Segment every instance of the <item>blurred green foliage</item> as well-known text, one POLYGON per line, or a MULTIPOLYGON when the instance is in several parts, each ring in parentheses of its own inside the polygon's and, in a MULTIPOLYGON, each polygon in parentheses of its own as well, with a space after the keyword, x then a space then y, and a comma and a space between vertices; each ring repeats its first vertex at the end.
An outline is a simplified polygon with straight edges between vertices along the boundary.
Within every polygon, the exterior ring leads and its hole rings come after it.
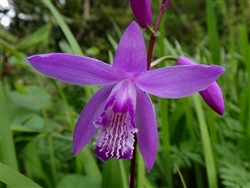
MULTIPOLYGON (((8 1, 15 13, 8 28, 1 27, 0 53, 1 59, 1 100, 1 162, 2 186, 36 187, 38 183, 41 187, 108 187, 113 186, 128 187, 130 160, 123 161, 111 160, 105 164, 91 154, 94 148, 90 143, 76 158, 72 154, 72 132, 76 121, 84 105, 99 87, 77 86, 62 83, 45 77, 34 70, 29 64, 25 57, 38 53, 61 52, 74 53, 75 49, 82 51, 84 55, 96 58, 106 62, 112 62, 112 57, 122 32, 134 18, 130 9, 128 1, 122 0, 113 1, 109 0, 77 0, 73 1, 53 0, 53 4, 60 14, 60 18, 67 24, 80 47, 72 46, 69 35, 62 27, 55 15, 49 8, 48 4, 41 1, 21 0, 23 1, 8 1)), ((175 56, 184 55, 191 57, 197 62, 205 64, 217 63, 227 69, 218 81, 223 91, 226 109, 224 117, 217 115, 203 103, 197 95, 177 100, 162 100, 152 96, 156 111, 159 130, 159 149, 155 166, 151 172, 147 174, 139 153, 137 162, 138 166, 136 185, 147 187, 183 187, 178 171, 179 169, 187 187, 210 187, 213 183, 218 187, 250 187, 250 108, 250 89, 249 85, 250 63, 250 51, 249 40, 250 36, 249 15, 250 1, 189 1, 171 0, 167 9, 163 26, 154 51, 154 59, 159 58, 162 54, 175 56), (211 168, 215 168, 215 173, 211 173, 211 168), (208 138, 204 139, 207 131, 208 138), (210 158, 210 163, 205 161, 210 158)), ((160 0, 152 0, 152 7, 155 21, 160 5, 160 0)), ((7 15, 8 9, 1 8, 1 16, 7 15)), ((146 45, 149 38, 147 31, 143 31, 145 37, 146 45)), ((166 62, 167 66, 174 64, 166 62)))

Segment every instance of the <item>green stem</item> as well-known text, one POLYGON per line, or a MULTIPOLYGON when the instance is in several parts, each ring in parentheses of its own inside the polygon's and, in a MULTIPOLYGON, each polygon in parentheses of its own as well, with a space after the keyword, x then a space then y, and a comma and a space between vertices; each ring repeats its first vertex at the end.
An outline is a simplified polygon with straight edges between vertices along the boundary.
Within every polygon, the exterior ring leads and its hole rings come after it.
POLYGON ((198 116, 198 119, 202 142, 204 155, 205 160, 206 172, 207 170, 208 183, 210 188, 216 188, 218 187, 217 182, 217 178, 216 167, 214 159, 213 152, 212 148, 209 134, 203 111, 200 100, 199 96, 197 93, 192 96, 194 101, 196 112, 198 116))
POLYGON ((150 68, 151 68, 162 62, 166 60, 170 60, 177 61, 178 59, 178 57, 172 56, 164 56, 156 60, 150 64, 150 68))
POLYGON ((215 118, 213 113, 214 113, 213 111, 209 109, 207 113, 208 113, 208 117, 210 117, 206 119, 208 119, 208 126, 210 131, 211 137, 211 145, 213 152, 213 153, 215 164, 216 170, 217 168, 217 154, 215 146, 216 143, 218 143, 218 141, 216 129, 215 122, 215 118))
POLYGON ((170 155, 170 141, 169 124, 169 117, 167 109, 168 109, 168 101, 165 99, 160 99, 160 104, 161 122, 161 126, 163 138, 162 137, 163 142, 163 146, 165 157, 166 163, 165 161, 165 166, 167 175, 166 180, 167 178, 167 182, 169 186, 169 187, 173 187, 172 176, 172 165, 170 155))
POLYGON ((45 109, 43 109, 42 112, 44 118, 45 126, 47 133, 47 138, 48 148, 49 152, 50 164, 52 179, 53 184, 55 185, 57 181, 56 170, 56 165, 55 158, 54 154, 53 147, 52 135, 50 129, 48 125, 47 116, 45 109))
MULTIPOLYGON (((190 111, 189 106, 189 102, 188 98, 186 98, 185 107, 186 124, 187 127, 189 131, 190 135, 192 141, 195 142, 197 139, 197 137, 194 130, 193 123, 193 118, 190 111)), ((204 185, 202 179, 202 175, 200 167, 200 165, 196 163, 194 165, 195 171, 196 183, 196 187, 204 187, 204 185)))
POLYGON ((144 181, 145 183, 145 166, 141 155, 138 149, 137 150, 137 187, 143 187, 145 186, 144 181))
MULTIPOLYGON (((63 91, 59 85, 57 81, 55 81, 56 86, 59 92, 60 96, 61 97, 64 104, 66 108, 67 114, 67 118, 70 129, 70 130, 73 134, 74 126, 75 123, 74 120, 72 113, 72 112, 69 105, 66 97, 63 91)), ((81 157, 82 156, 78 155, 75 157, 76 171, 79 173, 83 172, 83 167, 81 159, 81 157)))
POLYGON ((2 89, 3 89, 2 82, 0 82, 0 111, 1 119, 0 117, 1 129, 1 149, 5 152, 1 152, 1 161, 6 165, 17 171, 19 170, 17 161, 16 157, 15 146, 11 130, 10 125, 9 118, 9 114, 10 114, 7 102, 7 99, 2 89))
POLYGON ((58 83, 58 81, 55 81, 55 83, 61 98, 62 98, 62 100, 66 108, 67 113, 67 117, 68 123, 70 126, 70 131, 73 132, 74 128, 74 124, 75 124, 71 109, 70 108, 66 97, 64 93, 58 83))
MULTIPOLYGON (((168 101, 165 99, 160 99, 161 126, 163 138, 163 145, 165 158, 166 162, 164 167, 166 170, 167 178, 166 176, 168 186, 171 187, 173 187, 172 176, 172 165, 170 155, 170 127, 169 122, 168 105, 168 101)), ((164 44, 165 34, 165 17, 164 15, 161 19, 160 32, 159 40, 160 52, 159 54, 161 57, 165 55, 164 48, 165 48, 164 44)), ((165 11, 164 7, 164 3, 168 3, 163 1, 162 4, 162 8, 165 11)), ((172 59, 172 56, 168 56, 168 59, 172 59)), ((166 56, 162 58, 159 59, 167 59, 166 56)))
POLYGON ((175 162, 174 165, 178 173, 184 188, 187 188, 185 181, 179 169, 179 168, 175 162))

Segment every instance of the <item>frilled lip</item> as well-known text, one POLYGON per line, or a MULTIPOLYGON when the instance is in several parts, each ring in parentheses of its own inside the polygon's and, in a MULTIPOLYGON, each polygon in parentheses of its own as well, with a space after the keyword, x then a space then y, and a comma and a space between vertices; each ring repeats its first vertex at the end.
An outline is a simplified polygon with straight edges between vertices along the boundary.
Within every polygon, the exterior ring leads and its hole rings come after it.
POLYGON ((121 81, 114 86, 109 96, 103 112, 101 115, 99 120, 94 122, 95 126, 100 129, 98 135, 94 144, 96 147, 95 151, 95 155, 104 161, 114 157, 118 159, 130 159, 133 157, 134 141, 134 133, 139 132, 134 126, 134 120, 136 104, 136 88, 131 79, 128 78, 121 81))

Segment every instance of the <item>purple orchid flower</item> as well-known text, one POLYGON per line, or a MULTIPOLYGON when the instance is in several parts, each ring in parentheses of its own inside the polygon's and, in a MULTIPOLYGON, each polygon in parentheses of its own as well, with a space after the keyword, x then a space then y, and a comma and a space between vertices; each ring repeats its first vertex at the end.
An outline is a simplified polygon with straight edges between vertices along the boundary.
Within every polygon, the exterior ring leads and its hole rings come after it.
POLYGON ((151 4, 150 0, 130 0, 130 5, 133 12, 138 22, 141 26, 143 28, 148 28, 150 25, 152 21, 152 17, 151 4))
MULTIPOLYGON (((224 102, 221 89, 220 88, 216 81, 209 86, 209 87, 204 90, 199 92, 202 97, 209 107, 210 107, 216 112, 221 115, 225 114, 224 113, 224 102)), ((184 56, 180 56, 177 61, 176 64, 179 65, 197 65, 195 62, 184 56)))
POLYGON ((98 90, 84 107, 76 124, 73 137, 73 141, 74 155, 77 155, 91 140, 98 130, 98 135, 94 144, 96 148, 94 152, 97 157, 104 161, 114 157, 118 159, 131 159, 133 150, 134 138, 135 132, 137 139, 139 148, 148 171, 152 169, 156 156, 158 145, 158 134, 155 114, 153 105, 147 92, 160 97, 169 98, 178 98, 187 96, 206 88, 214 82, 224 70, 223 68, 215 65, 209 66, 204 65, 188 66, 179 66, 169 67, 152 70, 147 70, 146 50, 143 37, 139 27, 135 22, 132 22, 126 30, 121 38, 115 55, 114 62, 112 66, 96 59, 64 53, 56 53, 36 55, 29 57, 28 59, 33 67, 40 72, 49 77, 72 84, 80 84, 105 85, 98 90))

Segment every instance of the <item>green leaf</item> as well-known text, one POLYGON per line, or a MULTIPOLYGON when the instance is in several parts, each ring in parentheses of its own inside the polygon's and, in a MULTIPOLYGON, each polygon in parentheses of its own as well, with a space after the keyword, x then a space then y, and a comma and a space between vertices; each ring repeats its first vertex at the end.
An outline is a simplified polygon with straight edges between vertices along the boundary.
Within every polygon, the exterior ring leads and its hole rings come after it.
POLYGON ((108 161, 103 164, 103 176, 102 187, 128 187, 128 181, 127 183, 128 176, 127 178, 126 173, 123 166, 123 161, 119 161, 115 159, 109 159, 108 161), (114 178, 109 178, 111 177, 116 177, 114 178))
POLYGON ((209 134, 207 125, 205 119, 204 113, 200 100, 199 96, 200 97, 198 93, 197 93, 192 96, 195 106, 196 111, 198 118, 198 119, 202 142, 206 168, 209 186, 209 187, 213 188, 217 188, 218 187, 217 180, 216 163, 215 165, 214 157, 209 134))
POLYGON ((86 50, 86 54, 89 56, 95 56, 99 54, 100 53, 100 49, 95 46, 93 46, 91 47, 86 50))
POLYGON ((25 168, 25 173, 29 178, 34 179, 43 180, 45 184, 46 182, 46 187, 52 187, 52 186, 48 179, 48 173, 43 169, 45 169, 43 165, 42 167, 42 162, 37 151, 38 151, 37 146, 38 145, 34 143, 36 142, 30 141, 22 151, 22 155, 23 161, 25 168))
POLYGON ((48 106, 50 100, 50 96, 44 89, 37 86, 27 86, 26 88, 27 94, 22 94, 15 91, 11 92, 8 93, 9 98, 17 105, 28 109, 37 111, 48 106))
POLYGON ((84 169, 86 169, 86 174, 89 176, 94 176, 97 178, 95 179, 101 180, 102 176, 102 175, 97 164, 94 156, 92 152, 91 152, 89 147, 88 146, 84 148, 83 149, 80 153, 79 158, 81 158, 83 166, 84 166, 84 169))
POLYGON ((5 31, 1 26, 0 30, 1 28, 1 34, 0 37, 2 42, 2 38, 3 39, 11 43, 16 43, 17 39, 18 40, 17 36, 14 35, 9 32, 5 31))
POLYGON ((117 44, 118 45, 115 39, 108 33, 107 32, 107 37, 114 50, 118 49, 117 48, 117 44))
POLYGON ((19 124, 15 124, 11 126, 11 130, 13 131, 26 132, 39 132, 43 131, 44 125, 44 121, 41 117, 41 116, 34 114, 32 114, 25 122, 23 125, 19 124))
POLYGON ((93 176, 84 176, 77 174, 69 174, 71 175, 67 175, 57 184, 56 188, 62 188, 83 187, 101 187, 101 181, 97 179, 93 176))
POLYGON ((1 178, 1 182, 5 183, 7 186, 16 187, 29 187, 36 188, 40 187, 40 186, 25 176, 13 169, 1 163, 0 164, 0 170, 1 178))
POLYGON ((73 50, 74 54, 79 55, 83 55, 83 53, 81 49, 74 36, 70 30, 68 26, 63 19, 63 18, 60 13, 59 13, 55 7, 51 2, 50 0, 43 0, 43 3, 48 7, 55 18, 58 24, 62 30, 68 41, 70 45, 72 50, 73 50))
POLYGON ((218 33, 216 16, 215 15, 213 4, 214 1, 208 0, 206 0, 206 18, 208 30, 209 40, 209 48, 212 55, 212 59, 214 64, 220 64, 220 49, 218 33))
POLYGON ((45 42, 43 41, 47 40, 51 30, 51 26, 50 24, 46 24, 46 25, 38 29, 38 30, 31 34, 26 37, 19 42, 16 46, 17 49, 21 51, 27 50, 27 49, 37 45, 40 43, 45 42))
POLYGON ((62 39, 59 43, 59 46, 62 51, 66 53, 70 53, 73 54, 73 52, 70 46, 67 41, 63 40, 62 39))
POLYGON ((15 56, 18 60, 22 60, 23 58, 22 54, 18 51, 14 49, 15 48, 6 42, 2 40, 0 40, 0 45, 3 49, 4 50, 15 56))
POLYGON ((6 97, 2 90, 3 89, 2 82, 0 82, 0 120, 1 126, 0 124, 1 130, 1 151, 5 151, 3 152, 1 152, 1 161, 5 164, 11 167, 16 170, 18 170, 18 166, 16 156, 12 134, 10 128, 9 116, 10 112, 8 102, 6 97))

